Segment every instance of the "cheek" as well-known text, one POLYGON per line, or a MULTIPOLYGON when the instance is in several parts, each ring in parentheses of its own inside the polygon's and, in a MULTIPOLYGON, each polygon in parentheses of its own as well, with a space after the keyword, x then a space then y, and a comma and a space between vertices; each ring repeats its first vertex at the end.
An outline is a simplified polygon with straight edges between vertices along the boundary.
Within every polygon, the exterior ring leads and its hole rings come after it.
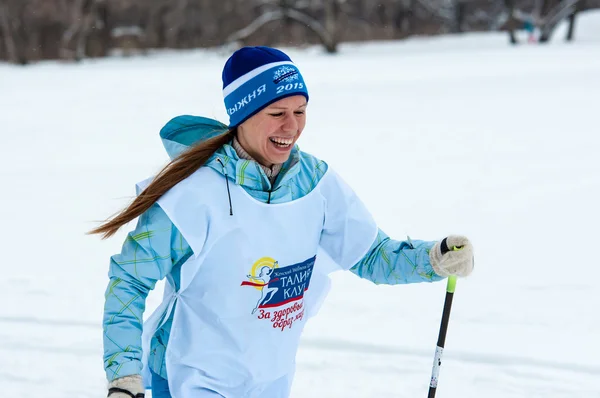
POLYGON ((259 140, 267 140, 269 136, 279 131, 282 125, 275 120, 270 120, 272 121, 266 121, 260 125, 258 131, 259 131, 258 136, 260 136, 259 140))
POLYGON ((304 116, 298 120, 298 128, 300 134, 303 130, 305 126, 306 122, 306 116, 304 116))
POLYGON ((264 142, 267 137, 271 127, 269 121, 262 121, 262 122, 255 124, 252 129, 252 133, 247 135, 248 141, 255 148, 259 147, 264 144, 264 142))

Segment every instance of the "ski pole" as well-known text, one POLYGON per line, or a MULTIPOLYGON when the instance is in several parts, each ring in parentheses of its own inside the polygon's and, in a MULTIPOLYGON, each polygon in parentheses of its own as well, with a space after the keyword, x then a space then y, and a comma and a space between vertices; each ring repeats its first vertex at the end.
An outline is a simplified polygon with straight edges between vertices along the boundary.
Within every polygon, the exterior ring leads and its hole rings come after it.
MULTIPOLYGON (((448 277, 445 300, 440 329, 434 359, 429 391, 428 398, 434 398, 436 393, 441 362, 442 355, 444 347, 451 309, 452 302, 456 284, 456 276, 452 275, 448 277)), ((452 248, 455 250, 458 248, 452 248)))

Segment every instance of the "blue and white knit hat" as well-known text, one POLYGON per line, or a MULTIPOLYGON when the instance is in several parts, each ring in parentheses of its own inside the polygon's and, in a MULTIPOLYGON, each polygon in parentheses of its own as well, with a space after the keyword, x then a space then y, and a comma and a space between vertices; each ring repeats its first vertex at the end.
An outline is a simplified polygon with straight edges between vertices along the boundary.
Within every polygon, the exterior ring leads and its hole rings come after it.
POLYGON ((232 54, 225 64, 222 75, 224 100, 227 112, 230 118, 229 127, 234 128, 270 104, 283 98, 295 95, 304 95, 308 101, 309 97, 305 83, 298 69, 287 55, 281 51, 273 48, 262 46, 255 47, 243 47, 232 54))

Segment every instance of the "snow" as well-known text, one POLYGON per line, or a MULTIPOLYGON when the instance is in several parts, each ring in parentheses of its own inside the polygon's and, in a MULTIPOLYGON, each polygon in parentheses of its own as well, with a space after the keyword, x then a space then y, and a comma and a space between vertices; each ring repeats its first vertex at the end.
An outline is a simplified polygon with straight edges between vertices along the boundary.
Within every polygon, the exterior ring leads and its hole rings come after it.
MULTIPOLYGON (((328 161, 358 192, 384 231, 398 239, 438 239, 452 233, 466 234, 475 244, 476 268, 473 276, 458 281, 437 392, 438 398, 491 397, 600 397, 599 379, 600 291, 596 285, 600 187, 598 96, 600 89, 600 12, 582 13, 574 43, 566 44, 559 33, 548 46, 526 45, 511 47, 505 34, 472 34, 382 43, 342 45, 339 56, 324 55, 321 49, 288 50, 303 72, 311 95, 308 124, 300 143, 302 149, 328 161)), ((119 210, 134 194, 134 184, 160 169, 167 160, 157 132, 168 119, 179 114, 199 114, 226 120, 221 94, 220 72, 227 55, 216 51, 172 52, 136 58, 87 61, 81 64, 44 63, 23 68, 0 64, 0 99, 2 204, 0 211, 3 258, 0 287, 0 384, 4 397, 105 397, 101 322, 109 256, 119 251, 128 228, 106 242, 83 234, 97 222, 119 210)), ((349 273, 334 274, 334 287, 319 316, 307 325, 298 356, 298 367, 292 397, 426 397, 445 292, 445 283, 378 287, 349 273)), ((155 308, 160 299, 159 288, 148 299, 148 309, 155 308)))

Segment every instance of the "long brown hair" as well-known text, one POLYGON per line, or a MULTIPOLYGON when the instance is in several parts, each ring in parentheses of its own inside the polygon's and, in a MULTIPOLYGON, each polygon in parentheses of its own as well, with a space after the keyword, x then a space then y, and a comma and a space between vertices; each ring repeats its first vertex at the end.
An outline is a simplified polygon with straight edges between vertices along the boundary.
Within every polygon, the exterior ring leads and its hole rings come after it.
POLYGON ((209 139, 197 145, 193 146, 174 159, 158 173, 149 186, 144 189, 132 202, 130 205, 106 221, 98 227, 88 232, 88 234, 102 234, 102 239, 108 238, 115 234, 121 227, 144 213, 161 197, 174 186, 192 174, 203 165, 207 162, 210 157, 221 147, 226 144, 233 138, 234 130, 229 130, 224 133, 209 139))

